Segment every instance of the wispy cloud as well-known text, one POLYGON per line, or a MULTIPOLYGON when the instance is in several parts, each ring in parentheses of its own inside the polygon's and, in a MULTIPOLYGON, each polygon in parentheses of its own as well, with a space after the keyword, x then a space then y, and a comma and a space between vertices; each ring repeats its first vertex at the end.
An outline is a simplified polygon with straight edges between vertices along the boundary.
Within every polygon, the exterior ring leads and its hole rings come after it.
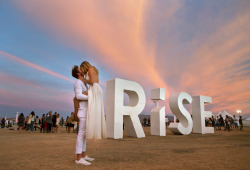
POLYGON ((32 68, 43 72, 53 76, 70 82, 74 82, 73 80, 60 74, 54 72, 50 70, 38 65, 25 60, 10 54, 0 50, 0 57, 6 58, 8 59, 12 59, 14 61, 24 65, 32 68))
POLYGON ((226 23, 217 25, 217 30, 202 43, 200 44, 200 48, 196 51, 190 60, 190 65, 185 69, 189 70, 183 74, 179 82, 187 89, 192 89, 192 93, 196 95, 201 94, 214 97, 213 102, 215 107, 212 107, 213 112, 217 112, 224 109, 234 113, 239 109, 246 113, 249 112, 247 101, 249 100, 250 92, 250 86, 249 88, 250 81, 249 77, 250 73, 250 62, 249 58, 250 52, 250 40, 249 42, 250 33, 247 27, 249 28, 249 12, 243 11, 226 23))

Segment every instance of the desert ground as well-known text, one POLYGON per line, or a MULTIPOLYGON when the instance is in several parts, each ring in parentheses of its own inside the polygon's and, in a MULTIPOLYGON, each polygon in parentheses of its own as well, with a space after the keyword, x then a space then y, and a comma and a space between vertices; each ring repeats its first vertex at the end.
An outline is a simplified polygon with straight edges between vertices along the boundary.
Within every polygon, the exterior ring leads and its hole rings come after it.
POLYGON ((90 169, 250 169, 250 127, 244 127, 244 131, 237 130, 233 130, 229 132, 223 130, 217 131, 213 134, 208 134, 204 135, 192 133, 186 136, 182 135, 173 135, 167 128, 167 134, 165 137, 153 136, 150 135, 150 127, 144 127, 146 137, 141 139, 128 137, 124 130, 124 138, 117 140, 112 139, 96 140, 87 140, 87 155, 96 159, 90 166, 74 165, 75 153, 76 133, 66 133, 65 128, 61 128, 61 133, 40 133, 37 131, 31 134, 24 130, 20 135, 17 130, 0 129, 0 169, 90 169))

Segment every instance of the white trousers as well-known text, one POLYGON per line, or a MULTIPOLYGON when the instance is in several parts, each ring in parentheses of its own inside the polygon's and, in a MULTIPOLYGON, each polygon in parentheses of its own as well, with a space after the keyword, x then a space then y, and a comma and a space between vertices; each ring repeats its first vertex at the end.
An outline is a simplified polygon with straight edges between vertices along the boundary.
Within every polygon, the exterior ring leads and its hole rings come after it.
POLYGON ((79 128, 76 144, 76 154, 83 154, 81 153, 86 151, 86 117, 79 117, 79 128))

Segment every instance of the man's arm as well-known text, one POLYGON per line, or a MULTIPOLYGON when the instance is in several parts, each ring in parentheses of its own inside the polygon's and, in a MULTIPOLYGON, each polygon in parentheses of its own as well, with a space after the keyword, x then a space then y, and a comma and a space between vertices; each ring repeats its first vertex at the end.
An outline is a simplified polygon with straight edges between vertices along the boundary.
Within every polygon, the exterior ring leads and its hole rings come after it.
POLYGON ((88 96, 82 93, 83 89, 80 83, 77 83, 75 86, 75 90, 74 88, 75 92, 75 95, 76 99, 81 100, 88 100, 88 96))

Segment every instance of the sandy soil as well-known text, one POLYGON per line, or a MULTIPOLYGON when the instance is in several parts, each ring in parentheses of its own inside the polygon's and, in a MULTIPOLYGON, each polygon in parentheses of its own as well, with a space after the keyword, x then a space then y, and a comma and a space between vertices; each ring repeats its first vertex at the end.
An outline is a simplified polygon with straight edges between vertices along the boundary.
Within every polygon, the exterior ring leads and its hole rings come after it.
POLYGON ((0 129, 0 169, 89 169, 249 169, 250 165, 250 127, 245 127, 244 131, 234 130, 230 132, 224 131, 215 131, 215 134, 202 135, 198 134, 191 134, 187 136, 175 135, 171 134, 167 129, 167 137, 150 136, 150 127, 143 128, 147 137, 140 139, 127 137, 125 132, 123 139, 117 140, 110 139, 102 140, 88 140, 87 145, 87 154, 95 159, 91 166, 74 165, 75 153, 76 133, 65 133, 65 128, 59 133, 54 133, 48 134, 36 132, 32 134, 23 131, 20 135, 17 131, 5 129, 0 129))

